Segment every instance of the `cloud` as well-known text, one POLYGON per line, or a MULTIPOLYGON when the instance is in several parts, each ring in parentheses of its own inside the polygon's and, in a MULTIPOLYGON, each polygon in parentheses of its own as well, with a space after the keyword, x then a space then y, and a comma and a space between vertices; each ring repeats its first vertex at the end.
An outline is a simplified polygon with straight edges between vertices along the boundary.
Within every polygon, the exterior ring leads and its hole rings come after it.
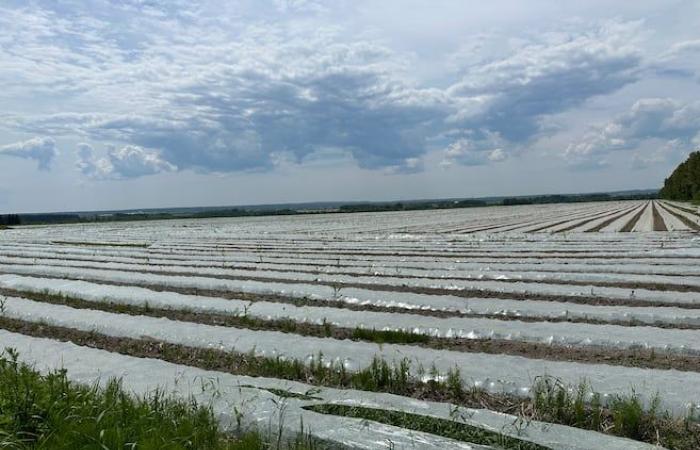
POLYGON ((0 155, 11 156, 26 159, 31 159, 37 161, 40 170, 49 170, 52 162, 58 153, 55 142, 52 138, 44 138, 36 137, 31 139, 2 146, 0 146, 0 155))
MULTIPOLYGON (((406 65, 399 55, 384 47, 370 42, 339 43, 331 31, 303 39, 266 29, 264 38, 244 45, 210 44, 195 55, 183 48, 167 50, 172 55, 188 54, 188 65, 200 68, 199 77, 166 79, 161 84, 168 87, 153 104, 163 104, 160 108, 125 114, 61 114, 34 118, 18 125, 26 129, 47 129, 85 136, 93 140, 160 149, 162 159, 177 167, 207 172, 256 171, 273 169, 274 155, 284 153, 298 162, 329 147, 345 150, 361 168, 413 172, 423 166, 414 162, 430 150, 429 140, 456 128, 471 141, 470 151, 453 149, 447 158, 457 163, 470 165, 501 161, 507 157, 504 144, 512 151, 543 130, 542 117, 573 107, 591 97, 612 91, 634 80, 639 58, 634 48, 617 41, 633 27, 606 26, 581 36, 573 35, 551 42, 526 45, 507 58, 484 62, 468 69, 468 75, 446 90, 416 87, 400 76, 406 65), (474 134, 497 135, 502 142, 496 148, 491 141, 476 144, 474 134), (476 148, 501 149, 491 157, 474 154, 476 148)), ((177 62, 163 66, 161 71, 181 72, 177 62)), ((165 50, 160 48, 150 50, 158 54, 165 50)))
POLYGON ((145 149, 141 147, 130 145, 121 148, 109 147, 106 158, 97 158, 93 148, 88 144, 83 143, 78 146, 76 167, 86 176, 96 179, 124 179, 133 178, 165 172, 177 171, 177 167, 162 159, 157 151, 145 149))
POLYGON ((425 153, 425 138, 449 112, 447 102, 439 90, 417 88, 393 75, 392 66, 399 64, 395 56, 385 48, 363 42, 339 44, 324 35, 314 40, 293 40, 287 43, 281 36, 266 45, 226 47, 228 64, 211 64, 224 49, 208 48, 209 55, 193 62, 201 69, 201 76, 194 79, 165 80, 163 84, 176 83, 177 89, 166 89, 153 104, 163 104, 160 108, 125 114, 62 114, 14 120, 21 129, 49 129, 69 135, 80 135, 95 141, 160 149, 162 159, 182 169, 193 169, 204 172, 254 171, 272 169, 274 154, 285 153, 299 161, 326 148, 340 148, 351 154, 359 167, 370 169, 398 167, 415 170, 413 159, 425 153))
POLYGON ((689 53, 691 54, 700 52, 700 39, 696 39, 694 40, 688 40, 675 43, 665 52, 661 56, 659 59, 668 61, 667 60, 679 57, 689 53))
POLYGON ((610 153, 621 150, 635 150, 648 141, 658 148, 649 155, 638 152, 634 155, 636 168, 642 167, 666 159, 668 154, 677 151, 688 151, 696 145, 695 141, 700 132, 700 102, 685 103, 669 98, 645 98, 635 102, 629 110, 607 123, 592 127, 580 140, 570 143, 563 155, 573 167, 603 161, 610 153), (659 146, 666 150, 659 151, 659 146))
MULTIPOLYGON (((7 38, 0 49, 0 81, 21 105, 27 97, 65 106, 64 112, 45 114, 54 108, 31 108, 44 114, 15 113, 4 122, 10 129, 91 142, 110 149, 103 158, 86 151, 76 164, 84 175, 97 178, 131 178, 174 170, 192 170, 203 173, 274 171, 279 168, 280 154, 290 164, 316 163, 325 155, 344 155, 360 168, 395 173, 410 173, 423 170, 427 153, 444 149, 444 164, 476 165, 497 163, 528 149, 537 138, 563 131, 551 127, 553 115, 574 109, 594 97, 610 94, 641 79, 645 61, 640 42, 641 22, 570 22, 566 31, 542 32, 550 24, 514 39, 503 31, 476 32, 479 44, 461 48, 452 70, 437 82, 416 76, 422 60, 375 32, 353 33, 351 28, 326 23, 354 4, 311 0, 277 0, 255 3, 252 20, 248 4, 235 8, 213 3, 199 4, 133 1, 103 3, 99 8, 65 7, 7 8, 0 10, 0 24, 7 38), (493 35, 507 41, 506 50, 492 51, 493 35)), ((691 41, 677 45, 675 52, 688 52, 697 45, 691 41)), ((575 153, 586 154, 585 146, 610 145, 593 138, 575 153)))
MULTIPOLYGON (((16 87, 31 86, 32 95, 43 89, 75 97, 76 101, 111 106, 81 113, 66 111, 58 114, 14 117, 7 122, 25 130, 50 130, 64 136, 119 146, 129 145, 159 149, 163 160, 180 168, 208 172, 257 171, 273 169, 273 154, 288 153, 299 161, 326 148, 340 148, 350 153, 360 167, 374 169, 403 165, 425 153, 424 140, 431 127, 448 113, 440 90, 419 88, 402 76, 406 61, 388 48, 366 40, 343 42, 334 28, 305 29, 287 28, 263 23, 236 27, 235 37, 226 33, 221 23, 194 16, 185 21, 160 21, 140 15, 130 22, 129 33, 139 42, 121 42, 126 36, 116 33, 103 18, 85 22, 87 27, 45 10, 12 12, 12 20, 0 20, 15 38, 9 41, 7 59, 0 50, 0 65, 13 67, 19 75, 8 78, 25 80, 16 87), (27 37, 22 31, 23 22, 37 33, 27 37), (45 70, 34 70, 38 61, 50 61, 45 70)), ((317 2, 288 1, 277 4, 287 10, 312 9, 317 2)))
POLYGON ((538 42, 529 42, 516 49, 511 55, 470 68, 465 76, 448 90, 451 95, 472 100, 453 117, 453 121, 468 126, 475 124, 485 127, 511 141, 524 141, 538 134, 541 129, 539 121, 543 116, 557 113, 576 107, 592 97, 611 93, 637 80, 641 69, 642 57, 639 49, 636 45, 639 23, 622 23, 610 22, 590 30, 553 35, 538 42))
POLYGON ((113 148, 108 151, 108 156, 113 168, 113 172, 122 177, 130 178, 177 170, 177 167, 162 159, 157 151, 148 150, 137 146, 129 145, 119 149, 113 148))
POLYGON ((424 170, 424 159, 417 157, 411 157, 404 160, 392 166, 388 166, 384 168, 383 172, 386 174, 411 174, 420 172, 424 170))
POLYGON ((273 0, 273 3, 279 12, 284 13, 319 13, 328 12, 329 8, 324 1, 310 0, 273 0))
POLYGON ((667 50, 656 57, 650 62, 649 69, 659 76, 670 78, 677 78, 693 80, 700 83, 700 77, 698 74, 697 56, 700 51, 700 39, 680 41, 672 44, 667 50))
POLYGON ((679 139, 674 139, 662 145, 655 146, 649 151, 638 150, 633 152, 632 157, 632 168, 638 170, 657 167, 661 164, 666 164, 670 162, 676 165, 688 152, 689 148, 687 143, 679 139))
POLYGON ((493 162, 498 162, 505 161, 508 157, 508 156, 500 147, 489 152, 488 159, 493 162))
POLYGON ((502 148, 508 144, 498 134, 486 131, 469 133, 467 137, 462 137, 448 145, 444 152, 444 158, 440 165, 445 168, 449 167, 456 163, 469 166, 483 165, 505 161, 510 155, 502 148))

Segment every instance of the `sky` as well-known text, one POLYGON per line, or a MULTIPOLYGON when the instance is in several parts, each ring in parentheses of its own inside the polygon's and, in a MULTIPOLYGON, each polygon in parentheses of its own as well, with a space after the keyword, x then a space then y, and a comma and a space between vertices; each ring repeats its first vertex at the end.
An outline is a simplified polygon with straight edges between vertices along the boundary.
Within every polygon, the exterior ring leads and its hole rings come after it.
POLYGON ((518 0, 233 0, 229 1, 159 0, 28 1, 0 0, 0 212, 38 212, 327 201, 418 199, 609 191, 660 187, 675 166, 700 146, 700 1, 518 0))

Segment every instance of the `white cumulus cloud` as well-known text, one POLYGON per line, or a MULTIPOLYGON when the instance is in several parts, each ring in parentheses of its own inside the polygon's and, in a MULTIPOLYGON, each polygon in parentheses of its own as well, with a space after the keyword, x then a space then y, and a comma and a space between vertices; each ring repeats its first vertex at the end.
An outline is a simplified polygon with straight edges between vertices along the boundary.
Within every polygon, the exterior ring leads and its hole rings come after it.
POLYGON ((52 162, 58 153, 55 142, 52 138, 46 138, 36 137, 31 139, 2 146, 0 146, 0 155, 4 155, 26 159, 31 159, 37 161, 39 169, 44 170, 49 170, 52 162))
POLYGON ((107 156, 102 158, 97 158, 93 148, 87 144, 80 144, 77 153, 78 158, 76 165, 83 174, 89 177, 99 179, 118 179, 133 178, 165 172, 171 172, 177 170, 176 166, 164 160, 159 152, 132 145, 128 145, 120 148, 108 147, 107 156))

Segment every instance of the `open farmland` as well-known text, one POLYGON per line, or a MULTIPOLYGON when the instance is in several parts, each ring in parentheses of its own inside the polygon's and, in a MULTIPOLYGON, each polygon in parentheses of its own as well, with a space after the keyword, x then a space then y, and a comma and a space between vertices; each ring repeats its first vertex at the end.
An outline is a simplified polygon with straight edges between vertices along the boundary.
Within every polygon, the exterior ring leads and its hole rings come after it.
POLYGON ((648 407, 655 402, 678 418, 700 414, 700 316, 700 210, 687 204, 662 201, 624 201, 614 202, 478 208, 412 212, 331 214, 16 228, 0 231, 0 345, 17 349, 21 359, 43 370, 65 366, 70 377, 81 383, 120 377, 128 389, 141 394, 158 387, 211 404, 224 427, 258 425, 292 435, 303 426, 314 437, 358 448, 437 448, 652 449, 655 445, 558 424, 528 414, 519 401, 535 397, 542 378, 573 390, 588 385, 585 400, 608 404, 620 396, 636 395, 648 407), (483 442, 340 414, 349 406, 394 411, 450 420, 506 437, 500 444, 483 442))

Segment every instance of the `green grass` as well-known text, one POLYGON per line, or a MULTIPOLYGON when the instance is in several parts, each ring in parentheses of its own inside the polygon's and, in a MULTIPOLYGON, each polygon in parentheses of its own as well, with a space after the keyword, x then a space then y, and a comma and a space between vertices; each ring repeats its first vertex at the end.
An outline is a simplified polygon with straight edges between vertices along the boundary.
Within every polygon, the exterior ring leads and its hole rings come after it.
POLYGON ((381 330, 361 328, 354 328, 352 335, 352 339, 378 343, 401 344, 430 343, 430 338, 428 335, 399 330, 397 331, 391 330, 381 330))
POLYGON ((409 413, 405 412, 353 406, 324 404, 304 407, 308 410, 324 414, 364 419, 417 431, 424 432, 470 443, 491 446, 506 450, 550 450, 550 448, 520 439, 507 436, 497 432, 451 420, 409 413))
POLYGON ((688 450, 700 449, 700 425, 695 417, 678 418, 660 409, 661 400, 658 394, 646 407, 640 397, 634 393, 627 395, 615 395, 604 404, 599 394, 594 392, 587 384, 582 383, 575 389, 571 389, 560 381, 550 377, 539 377, 534 384, 532 392, 532 403, 527 413, 529 419, 551 422, 592 430, 649 443, 659 444, 669 449, 688 450))
MULTIPOLYGON (((615 396, 607 401, 607 405, 603 406, 600 395, 592 392, 586 384, 580 384, 576 390, 571 390, 554 378, 540 378, 534 383, 533 396, 533 417, 546 421, 553 419, 561 423, 580 428, 599 430, 605 429, 611 434, 622 436, 641 441, 651 442, 657 437, 660 421, 664 420, 664 416, 659 409, 660 401, 658 396, 653 399, 648 407, 644 406, 642 401, 637 395, 615 396)), ((670 420, 670 415, 665 417, 670 420)))
POLYGON ((85 449, 175 450, 184 449, 221 450, 259 450, 277 448, 303 450, 321 448, 301 432, 296 440, 282 445, 273 444, 260 433, 253 431, 232 435, 222 434, 210 409, 199 406, 192 402, 169 398, 159 391, 140 398, 128 395, 117 380, 110 380, 104 388, 76 384, 69 381, 65 371, 57 371, 42 375, 17 361, 17 355, 8 349, 8 356, 0 357, 0 448, 21 450, 28 449, 64 450, 85 449))

